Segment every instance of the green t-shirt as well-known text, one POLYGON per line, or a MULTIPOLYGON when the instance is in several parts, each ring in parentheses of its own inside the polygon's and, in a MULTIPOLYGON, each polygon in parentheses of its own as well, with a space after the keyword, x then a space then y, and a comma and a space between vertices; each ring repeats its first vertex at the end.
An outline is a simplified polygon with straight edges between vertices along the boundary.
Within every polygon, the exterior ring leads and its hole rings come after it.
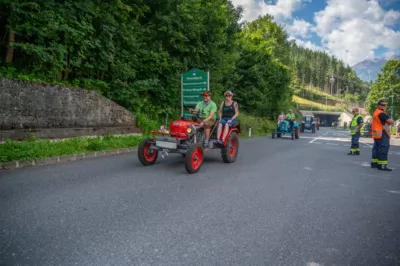
POLYGON ((216 119, 217 105, 216 106, 215 102, 211 101, 207 104, 203 102, 205 101, 202 101, 198 103, 197 104, 195 108, 196 109, 198 109, 200 113, 200 118, 207 118, 210 114, 211 111, 214 111, 214 115, 213 118, 216 119))
POLYGON ((286 116, 287 119, 294 119, 295 117, 294 113, 288 113, 286 116))

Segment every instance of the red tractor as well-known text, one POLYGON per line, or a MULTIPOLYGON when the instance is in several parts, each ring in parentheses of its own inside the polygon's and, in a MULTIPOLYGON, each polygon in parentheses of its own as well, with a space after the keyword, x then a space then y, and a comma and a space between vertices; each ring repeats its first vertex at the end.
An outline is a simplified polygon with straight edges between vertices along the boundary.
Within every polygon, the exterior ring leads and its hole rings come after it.
POLYGON ((152 131, 152 138, 144 139, 140 144, 138 150, 138 156, 141 163, 146 166, 153 165, 156 161, 160 152, 162 157, 166 158, 169 153, 179 153, 185 156, 185 167, 188 173, 192 174, 198 172, 202 165, 204 157, 204 150, 221 149, 221 154, 222 158, 225 163, 233 163, 236 159, 239 148, 239 143, 240 125, 231 126, 227 135, 222 144, 211 141, 217 138, 217 131, 219 120, 211 130, 209 145, 204 148, 202 144, 205 136, 204 130, 199 123, 195 122, 195 117, 186 120, 184 116, 179 120, 171 121, 169 132, 163 125, 160 130, 156 130, 152 131))

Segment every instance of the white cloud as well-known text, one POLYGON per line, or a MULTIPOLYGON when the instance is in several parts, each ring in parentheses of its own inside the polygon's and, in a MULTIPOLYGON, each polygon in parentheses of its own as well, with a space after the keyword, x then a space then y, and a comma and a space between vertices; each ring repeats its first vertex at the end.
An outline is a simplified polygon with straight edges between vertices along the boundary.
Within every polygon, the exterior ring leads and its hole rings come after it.
POLYGON ((302 20, 294 19, 292 25, 286 25, 286 29, 291 35, 296 36, 300 36, 304 38, 308 38, 310 37, 310 33, 312 30, 312 24, 304 20, 302 20))
POLYGON ((309 41, 305 42, 299 39, 294 37, 295 36, 307 38, 312 30, 312 24, 304 20, 300 19, 293 19, 292 14, 301 7, 302 3, 310 2, 313 0, 277 0, 275 4, 267 3, 262 0, 231 0, 235 6, 240 5, 244 8, 243 17, 243 21, 251 21, 256 19, 260 15, 264 15, 269 14, 273 16, 276 23, 283 25, 290 35, 290 39, 295 39, 297 44, 311 49, 318 50, 322 49, 309 41))
POLYGON ((238 5, 242 5, 244 9, 243 15, 243 19, 247 21, 251 21, 255 19, 260 15, 271 14, 274 18, 275 22, 280 24, 284 23, 288 20, 292 19, 292 15, 294 11, 295 11, 300 7, 303 2, 309 2, 312 0, 277 0, 276 4, 268 4, 261 0, 255 1, 257 0, 232 0, 232 3, 237 6, 238 5))
POLYGON ((382 9, 377 0, 373 0, 369 1, 365 0, 328 0, 326 8, 321 11, 316 13, 314 19, 316 23, 315 29, 317 34, 321 37, 323 46, 330 53, 341 59, 351 65, 353 65, 369 57, 370 58, 374 56, 374 50, 381 46, 393 50, 400 48, 400 32, 392 30, 389 26, 394 25, 400 18, 400 12, 396 11, 386 11, 382 9))
POLYGON ((295 41, 297 45, 310 49, 316 51, 323 51, 323 48, 315 44, 310 41, 304 41, 300 39, 296 38, 292 36, 291 35, 288 39, 289 41, 293 40, 295 41))

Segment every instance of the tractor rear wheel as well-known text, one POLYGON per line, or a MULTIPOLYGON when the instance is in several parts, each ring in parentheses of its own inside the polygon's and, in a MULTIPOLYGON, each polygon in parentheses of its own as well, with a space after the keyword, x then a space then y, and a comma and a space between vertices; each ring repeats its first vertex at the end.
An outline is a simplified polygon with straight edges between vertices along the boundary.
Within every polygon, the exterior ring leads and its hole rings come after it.
POLYGON ((273 139, 275 138, 275 128, 274 131, 273 129, 271 134, 273 139))
POLYGON ((145 138, 140 144, 138 148, 138 157, 140 162, 145 166, 153 165, 156 161, 158 156, 158 150, 151 150, 150 147, 153 143, 154 145, 154 140, 150 138, 145 138))
POLYGON ((232 163, 236 160, 239 149, 239 139, 236 133, 233 132, 228 138, 227 143, 227 145, 223 148, 221 149, 221 153, 223 161, 226 163, 232 163))
POLYGON ((185 158, 185 168, 190 175, 199 171, 202 165, 204 157, 204 152, 202 146, 199 144, 195 144, 191 146, 190 146, 186 153, 185 158))

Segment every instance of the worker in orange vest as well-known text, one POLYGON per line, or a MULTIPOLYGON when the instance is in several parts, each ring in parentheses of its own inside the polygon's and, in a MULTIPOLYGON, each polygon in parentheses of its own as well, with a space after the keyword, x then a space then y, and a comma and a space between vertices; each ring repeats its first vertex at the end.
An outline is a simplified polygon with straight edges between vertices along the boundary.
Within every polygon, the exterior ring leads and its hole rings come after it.
POLYGON ((389 171, 393 170, 387 167, 388 162, 387 158, 390 145, 390 136, 389 125, 391 125, 395 122, 385 113, 387 106, 387 100, 382 99, 377 102, 377 109, 374 111, 372 121, 372 137, 374 140, 374 145, 372 151, 372 155, 371 168, 378 168, 378 170, 389 171))

